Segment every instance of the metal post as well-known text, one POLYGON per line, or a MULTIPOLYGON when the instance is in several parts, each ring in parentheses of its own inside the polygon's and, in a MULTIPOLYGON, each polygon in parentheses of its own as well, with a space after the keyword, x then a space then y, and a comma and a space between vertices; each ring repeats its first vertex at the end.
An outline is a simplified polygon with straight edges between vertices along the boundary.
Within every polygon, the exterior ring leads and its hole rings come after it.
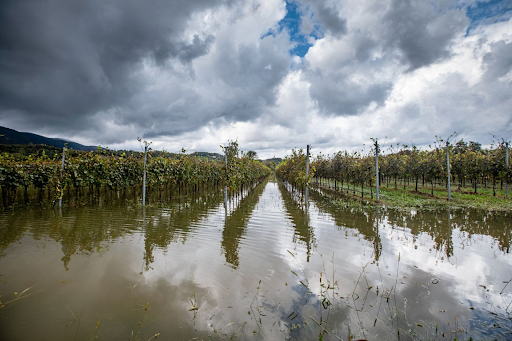
POLYGON ((145 206, 146 198, 146 171, 147 155, 147 151, 148 147, 146 142, 145 144, 144 155, 144 163, 143 182, 143 195, 142 206, 145 206))
POLYGON ((446 144, 447 162, 447 185, 448 197, 448 201, 452 200, 451 199, 451 195, 450 180, 450 167, 449 148, 449 143, 447 140, 446 144))
POLYGON ((379 169, 378 162, 379 148, 377 140, 375 140, 375 146, 376 164, 376 201, 379 201, 379 169))
POLYGON ((63 174, 65 163, 65 155, 66 147, 63 147, 62 161, 61 168, 60 181, 61 179, 61 189, 60 187, 61 192, 59 196, 59 198, 58 207, 61 208, 62 204, 63 189, 62 186, 63 174))
POLYGON ((224 149, 225 153, 225 168, 226 172, 225 181, 224 198, 224 205, 227 211, 227 189, 228 171, 228 162, 227 147, 224 149))
POLYGON ((309 159, 310 145, 307 145, 306 164, 306 181, 305 196, 305 200, 306 206, 308 202, 309 188, 309 159))
MULTIPOLYGON (((507 142, 505 143, 506 149, 506 165, 507 173, 508 175, 509 167, 509 143, 507 142)), ((510 197, 509 196, 509 184, 506 178, 506 198, 510 197)))

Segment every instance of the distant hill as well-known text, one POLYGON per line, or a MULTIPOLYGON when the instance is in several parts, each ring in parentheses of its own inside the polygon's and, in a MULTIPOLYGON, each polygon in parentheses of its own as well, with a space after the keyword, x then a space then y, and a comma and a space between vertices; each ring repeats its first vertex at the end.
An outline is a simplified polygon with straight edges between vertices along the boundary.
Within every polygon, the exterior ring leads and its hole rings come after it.
POLYGON ((224 156, 223 155, 218 153, 202 152, 196 152, 189 154, 196 157, 211 159, 216 160, 223 160, 224 158, 224 156))
POLYGON ((266 166, 270 168, 271 170, 275 170, 275 169, 280 162, 281 164, 282 159, 280 158, 274 158, 276 157, 264 160, 258 160, 261 162, 266 166))
POLYGON ((31 133, 23 132, 19 132, 15 130, 8 128, 0 126, 0 135, 0 144, 13 145, 28 145, 26 144, 40 145, 42 144, 54 147, 60 148, 64 147, 64 144, 67 143, 67 147, 72 149, 86 151, 92 150, 96 150, 98 148, 94 146, 85 146, 81 144, 75 142, 69 141, 62 139, 50 138, 35 134, 31 133))
POLYGON ((272 162, 276 164, 277 165, 282 162, 282 158, 274 158, 276 157, 264 160, 265 161, 272 162))
MULTIPOLYGON (((62 139, 50 138, 44 136, 26 132, 21 132, 8 128, 0 126, 0 141, 0 152, 5 152, 13 154, 30 155, 40 155, 43 151, 48 155, 59 154, 66 143, 68 148, 80 151, 96 151, 98 147, 92 146, 85 146, 78 143, 62 139)), ((205 159, 223 161, 225 156, 219 153, 205 152, 194 152, 189 155, 205 159)), ((155 156, 165 156, 173 158, 179 158, 181 154, 156 151, 151 152, 155 156)), ((283 160, 280 158, 272 158, 265 160, 258 160, 262 162, 273 163, 273 168, 283 160)), ((139 152, 119 150, 118 151, 110 150, 108 152, 119 156, 124 152, 128 154, 134 153, 138 154, 139 152)))

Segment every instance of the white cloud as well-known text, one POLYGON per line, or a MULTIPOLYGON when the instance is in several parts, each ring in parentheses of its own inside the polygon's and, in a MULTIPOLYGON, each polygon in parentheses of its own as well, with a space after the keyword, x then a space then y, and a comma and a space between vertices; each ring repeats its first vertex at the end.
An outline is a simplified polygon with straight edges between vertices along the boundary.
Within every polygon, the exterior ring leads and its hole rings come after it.
MULTIPOLYGON (((3 45, 2 65, 10 65, 9 69, 0 68, 0 124, 16 129, 66 138, 89 144, 107 145, 113 148, 139 148, 135 137, 142 136, 168 151, 189 150, 219 151, 218 145, 237 138, 243 150, 256 150, 261 157, 283 156, 292 148, 314 144, 314 151, 333 152, 341 149, 360 150, 371 137, 388 137, 387 141, 423 145, 433 142, 435 135, 446 136, 457 130, 460 137, 488 144, 491 134, 512 139, 512 19, 495 22, 480 21, 466 34, 471 21, 464 15, 473 2, 437 1, 433 3, 382 1, 335 2, 297 1, 303 17, 301 32, 307 34, 319 28, 323 34, 319 40, 309 39, 313 45, 304 58, 289 55, 289 50, 294 45, 286 29, 280 31, 277 24, 286 14, 286 3, 281 0, 187 5, 179 3, 176 8, 143 10, 157 14, 152 22, 137 16, 130 41, 120 41, 114 34, 124 34, 126 21, 144 9, 127 7, 121 2, 110 5, 119 14, 97 17, 93 7, 84 9, 84 28, 76 34, 72 49, 52 30, 36 48, 43 58, 32 69, 19 67, 13 55, 29 58, 35 48, 28 31, 18 31, 18 45, 3 45), (175 12, 184 15, 181 20, 168 24, 175 12), (154 35, 164 28, 172 36, 154 35)), ((55 25, 65 31, 76 14, 63 9, 55 25)), ((50 23, 37 21, 32 25, 41 32, 50 23)), ((9 17, 11 27, 22 24, 14 17, 9 17)), ((23 8, 12 5, 12 9, 23 17, 23 8)))

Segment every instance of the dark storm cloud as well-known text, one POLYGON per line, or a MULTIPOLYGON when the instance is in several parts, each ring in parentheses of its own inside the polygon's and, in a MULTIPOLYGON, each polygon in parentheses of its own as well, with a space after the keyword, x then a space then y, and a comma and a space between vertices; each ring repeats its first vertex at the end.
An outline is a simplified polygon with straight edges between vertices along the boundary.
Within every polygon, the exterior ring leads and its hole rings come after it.
POLYGON ((402 61, 408 64, 411 70, 433 63, 450 56, 450 51, 454 38, 464 35, 469 23, 469 20, 462 9, 446 9, 438 7, 433 2, 406 0, 393 0, 383 20, 385 38, 384 49, 397 48, 400 52, 402 61))
POLYGON ((16 120, 22 122, 28 129, 45 125, 56 127, 65 126, 72 130, 79 130, 85 125, 102 124, 91 117, 98 112, 121 106, 135 93, 139 91, 138 85, 131 78, 134 68, 145 58, 150 58, 160 65, 173 58, 185 64, 207 52, 215 37, 199 31, 190 41, 181 37, 193 12, 219 5, 221 1, 210 0, 182 1, 150 1, 129 0, 107 1, 53 0, 29 0, 21 1, 2 1, 0 8, 0 107, 3 117, 8 112, 17 112, 16 120))
POLYGON ((274 37, 268 36, 254 44, 235 43, 230 35, 222 35, 215 40, 215 50, 208 55, 206 70, 199 67, 195 70, 197 76, 177 76, 178 81, 170 82, 154 93, 142 93, 128 106, 132 108, 144 108, 144 116, 134 109, 116 116, 116 121, 124 125, 135 124, 145 130, 144 137, 149 138, 181 134, 210 124, 217 128, 228 123, 249 121, 258 118, 276 103, 277 93, 276 89, 289 71, 290 57, 287 46, 277 50, 274 37))
MULTIPOLYGON (((340 58, 328 58, 313 56, 312 62, 319 58, 328 62, 321 66, 306 63, 304 70, 305 78, 311 83, 310 94, 323 115, 358 115, 372 104, 383 106, 393 87, 397 75, 405 71, 410 71, 436 63, 451 56, 456 38, 464 36, 469 22, 464 10, 445 6, 440 3, 405 0, 391 0, 389 4, 372 2, 366 6, 362 15, 372 18, 376 21, 367 26, 353 26, 340 31, 331 42, 339 48, 340 58)), ((329 13, 339 13, 331 9, 329 13)), ((318 5, 314 8, 320 13, 318 5)), ((357 25, 358 19, 352 18, 357 25)))
POLYGON ((378 45, 377 41, 374 40, 368 32, 363 32, 359 31, 354 33, 354 40, 355 56, 358 62, 362 63, 367 61, 370 58, 373 51, 378 45))
POLYGON ((247 45, 241 45, 234 54, 233 48, 225 45, 218 57, 218 63, 224 65, 225 69, 218 72, 217 76, 230 87, 237 90, 239 99, 232 98, 225 108, 228 118, 246 121, 252 118, 259 116, 266 106, 271 106, 275 104, 276 96, 275 88, 287 74, 290 60, 285 48, 279 53, 272 52, 275 49, 267 36, 258 47, 247 45))
MULTIPOLYGON (((347 119, 353 136, 373 125, 365 117, 384 117, 378 127, 372 127, 374 136, 405 136, 408 142, 419 134, 431 138, 434 130, 444 133, 482 130, 482 122, 491 122, 485 133, 497 126, 510 130, 511 90, 510 77, 504 77, 512 68, 512 46, 508 39, 496 37, 491 24, 485 31, 478 26, 466 35, 469 23, 464 6, 454 1, 370 0, 354 2, 331 0, 295 0, 297 12, 285 14, 291 9, 282 0, 108 0, 0 0, 0 124, 20 130, 63 137, 90 144, 127 145, 138 136, 169 141, 186 139, 190 136, 202 145, 223 139, 225 134, 253 134, 254 141, 272 139, 286 145, 304 140, 305 134, 319 136, 318 145, 327 146, 331 127, 307 128, 318 115, 334 126, 344 119, 335 116, 364 115, 347 119), (307 53, 302 59, 289 53, 298 44, 297 37, 303 38, 307 53), (296 20, 295 30, 280 30, 280 25, 288 16, 296 20), (445 126, 424 124, 425 117, 446 118, 445 126), (425 77, 423 68, 429 65, 433 76, 425 77), (466 69, 451 72, 456 65, 466 69), (480 66, 483 76, 476 80, 480 66)), ((509 28, 500 28, 507 36, 509 28)))
POLYGON ((382 105, 386 99, 392 87, 392 83, 388 82, 378 82, 371 84, 362 84, 352 81, 343 75, 339 76, 331 74, 325 76, 321 73, 316 73, 315 76, 310 76, 309 80, 311 81, 310 94, 312 98, 316 100, 319 108, 323 114, 341 116, 356 115, 360 113, 365 109, 373 102, 378 105, 382 105))
MULTIPOLYGON (((347 32, 347 20, 339 15, 337 8, 328 6, 324 0, 298 0, 301 10, 303 18, 307 17, 312 20, 313 24, 318 25, 321 32, 328 33, 336 37, 340 37, 347 32)), ((316 35, 318 34, 315 27, 311 27, 312 32, 303 32, 308 35, 312 33, 316 35)))
POLYGON ((314 11, 315 15, 319 21, 322 28, 326 30, 334 36, 339 37, 347 32, 347 20, 340 17, 335 9, 327 7, 323 1, 319 2, 314 2, 314 11))
POLYGON ((512 43, 505 43, 504 41, 500 41, 491 45, 491 51, 484 55, 483 61, 486 68, 484 77, 489 80, 494 80, 504 76, 512 70, 512 43))

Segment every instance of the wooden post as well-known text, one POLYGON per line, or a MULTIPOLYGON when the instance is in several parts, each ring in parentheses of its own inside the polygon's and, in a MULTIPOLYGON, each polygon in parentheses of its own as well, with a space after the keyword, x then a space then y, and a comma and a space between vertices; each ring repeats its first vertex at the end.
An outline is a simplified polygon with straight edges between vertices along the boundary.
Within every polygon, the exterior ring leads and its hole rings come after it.
POLYGON ((63 147, 62 162, 61 166, 60 183, 61 188, 60 189, 61 193, 59 193, 59 198, 58 207, 61 208, 62 204, 63 189, 62 186, 63 174, 65 163, 65 157, 66 147, 63 147))
POLYGON ((451 200, 451 196, 450 179, 450 167, 449 148, 449 143, 447 140, 446 144, 447 162, 447 185, 448 196, 447 198, 449 202, 451 200))
POLYGON ((376 201, 379 201, 379 168, 378 163, 379 147, 377 139, 375 139, 375 143, 374 144, 375 148, 376 164, 376 201))
POLYGON ((227 190, 228 172, 228 162, 227 147, 224 148, 225 154, 225 169, 226 173, 225 180, 224 197, 224 204, 226 211, 227 209, 227 190))
POLYGON ((145 142, 144 155, 144 162, 143 181, 143 195, 142 206, 145 206, 146 198, 146 171, 147 157, 147 153, 148 147, 147 142, 145 142))
MULTIPOLYGON (((509 143, 507 142, 505 143, 506 149, 506 164, 507 174, 509 170, 509 143)), ((506 198, 510 197, 509 196, 509 184, 507 180, 506 181, 506 198)))
POLYGON ((307 145, 306 164, 306 182, 305 195, 305 199, 306 207, 308 202, 309 188, 309 157, 310 145, 307 145))

